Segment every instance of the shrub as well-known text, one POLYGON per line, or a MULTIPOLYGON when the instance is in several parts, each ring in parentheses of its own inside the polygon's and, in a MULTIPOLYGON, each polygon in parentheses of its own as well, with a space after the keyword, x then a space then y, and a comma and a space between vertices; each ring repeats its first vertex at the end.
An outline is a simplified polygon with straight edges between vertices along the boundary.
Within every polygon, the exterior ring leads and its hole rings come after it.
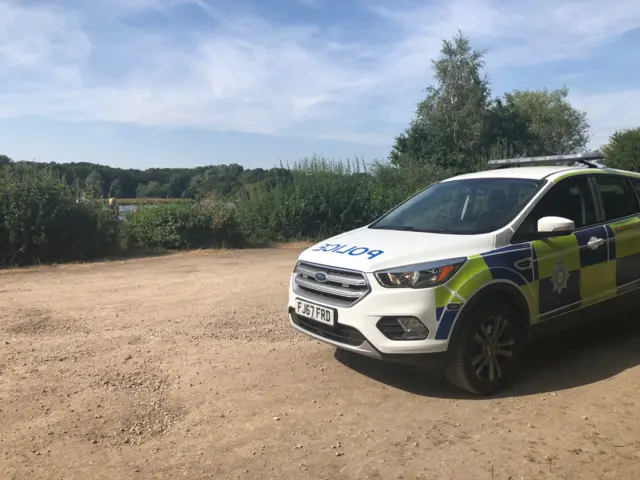
POLYGON ((639 172, 640 172, 640 127, 624 130, 614 132, 610 137, 608 143, 604 146, 602 150, 605 156, 605 162, 608 167, 639 172))
POLYGON ((161 204, 153 206, 142 206, 128 215, 122 226, 122 233, 125 244, 128 248, 141 249, 160 249, 164 250, 224 247, 236 247, 241 245, 242 239, 236 227, 233 212, 230 208, 217 204, 179 204, 161 204))
POLYGON ((273 185, 249 185, 237 198, 237 217, 245 234, 252 238, 277 241, 302 239, 332 234, 348 226, 366 221, 362 214, 366 206, 367 190, 370 180, 359 163, 353 164, 328 161, 314 157, 303 161, 295 166, 291 171, 291 178, 278 181, 273 185))
POLYGON ((342 162, 313 157, 295 165, 289 177, 273 186, 255 185, 248 186, 237 198, 237 218, 244 234, 250 238, 273 241, 312 240, 324 238, 366 225, 408 197, 430 184, 447 176, 449 172, 432 167, 399 168, 387 164, 377 163, 369 171, 363 162, 342 162))
POLYGON ((27 165, 0 166, 0 264, 4 266, 16 266, 33 264, 101 258, 114 251, 117 247, 118 222, 103 205, 90 201, 80 200, 81 194, 79 189, 67 185, 64 179, 50 170, 27 165))

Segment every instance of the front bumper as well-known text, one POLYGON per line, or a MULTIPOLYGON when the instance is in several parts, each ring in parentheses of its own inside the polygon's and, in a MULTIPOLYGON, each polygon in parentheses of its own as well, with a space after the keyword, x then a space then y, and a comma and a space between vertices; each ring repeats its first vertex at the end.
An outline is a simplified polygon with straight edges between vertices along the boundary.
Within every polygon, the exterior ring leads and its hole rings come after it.
POLYGON ((447 352, 448 340, 435 339, 438 325, 434 290, 388 289, 380 286, 372 275, 367 274, 371 290, 363 299, 349 307, 339 307, 307 297, 303 292, 294 290, 293 275, 289 286, 288 314, 291 325, 300 332, 336 347, 371 357, 387 360, 398 360, 411 363, 417 363, 406 357, 411 356, 422 357, 426 355, 432 358, 443 356, 447 352), (409 316, 418 318, 429 330, 429 336, 423 340, 391 340, 378 328, 377 323, 382 317, 398 317, 409 316), (333 309, 337 316, 335 326, 330 326, 296 314, 296 298, 333 309))
MULTIPOLYGON (((306 335, 340 349, 356 353, 368 357, 384 361, 409 365, 436 372, 443 370, 446 365, 448 351, 424 353, 385 353, 378 350, 364 337, 357 343, 350 342, 346 344, 345 339, 330 332, 331 327, 326 327, 320 323, 319 327, 314 324, 318 323, 296 315, 294 308, 289 307, 289 319, 292 326, 297 330, 306 335)), ((357 330, 354 331, 361 335, 357 330)))

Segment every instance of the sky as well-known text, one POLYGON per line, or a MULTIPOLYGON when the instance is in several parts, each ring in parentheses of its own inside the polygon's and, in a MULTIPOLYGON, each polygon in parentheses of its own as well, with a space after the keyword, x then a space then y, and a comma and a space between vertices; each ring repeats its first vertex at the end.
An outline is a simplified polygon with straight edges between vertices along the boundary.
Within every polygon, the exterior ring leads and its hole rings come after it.
POLYGON ((16 160, 67 162, 85 161, 127 168, 176 167, 230 163, 267 168, 314 155, 340 159, 385 160, 396 136, 407 127, 427 86, 433 82, 431 60, 438 56, 443 40, 453 37, 459 28, 475 48, 486 49, 487 72, 491 78, 493 96, 516 89, 569 88, 571 104, 588 113, 592 149, 601 146, 616 129, 640 126, 640 0, 41 0, 0 0, 0 152, 16 160))

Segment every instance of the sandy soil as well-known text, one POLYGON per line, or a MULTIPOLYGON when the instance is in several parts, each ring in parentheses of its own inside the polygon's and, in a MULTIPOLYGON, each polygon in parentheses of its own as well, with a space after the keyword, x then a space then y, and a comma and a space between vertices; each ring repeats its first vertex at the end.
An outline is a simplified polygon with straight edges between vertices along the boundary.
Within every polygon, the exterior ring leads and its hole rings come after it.
POLYGON ((640 322, 628 322, 617 328, 584 330, 541 343, 529 354, 524 381, 498 399, 469 398, 441 380, 426 378, 414 370, 347 355, 293 332, 285 319, 287 281, 298 252, 294 247, 265 250, 187 253, 154 258, 0 272, 0 479, 190 478, 293 479, 638 479, 640 470, 640 322))

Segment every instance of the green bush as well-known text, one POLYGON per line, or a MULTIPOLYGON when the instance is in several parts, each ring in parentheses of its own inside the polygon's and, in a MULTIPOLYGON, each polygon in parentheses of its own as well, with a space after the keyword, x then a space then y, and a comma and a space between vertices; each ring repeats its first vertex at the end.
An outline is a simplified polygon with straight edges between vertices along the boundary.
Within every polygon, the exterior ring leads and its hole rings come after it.
POLYGON ((218 203, 209 203, 189 204, 180 203, 176 204, 161 204, 153 206, 142 206, 128 215, 122 226, 122 232, 123 240, 127 248, 140 249, 161 249, 165 250, 225 247, 237 247, 242 245, 242 238, 236 227, 233 212, 230 208, 218 203))
POLYGON ((296 164, 288 178, 273 186, 255 185, 248 186, 237 198, 237 220, 244 234, 249 238, 270 241, 313 240, 324 238, 366 225, 411 195, 432 183, 448 176, 449 172, 431 167, 400 168, 385 164, 373 164, 369 170, 362 162, 341 162, 314 157, 296 164))
POLYGON ((610 137, 608 143, 602 147, 602 151, 605 157, 605 163, 607 167, 640 172, 640 127, 629 129, 614 132, 610 137))
POLYGON ((27 165, 0 166, 0 264, 4 266, 16 266, 43 263, 59 262, 100 258, 112 253, 117 247, 118 222, 104 206, 91 201, 83 201, 79 189, 68 186, 64 179, 49 169, 37 168, 27 165))

